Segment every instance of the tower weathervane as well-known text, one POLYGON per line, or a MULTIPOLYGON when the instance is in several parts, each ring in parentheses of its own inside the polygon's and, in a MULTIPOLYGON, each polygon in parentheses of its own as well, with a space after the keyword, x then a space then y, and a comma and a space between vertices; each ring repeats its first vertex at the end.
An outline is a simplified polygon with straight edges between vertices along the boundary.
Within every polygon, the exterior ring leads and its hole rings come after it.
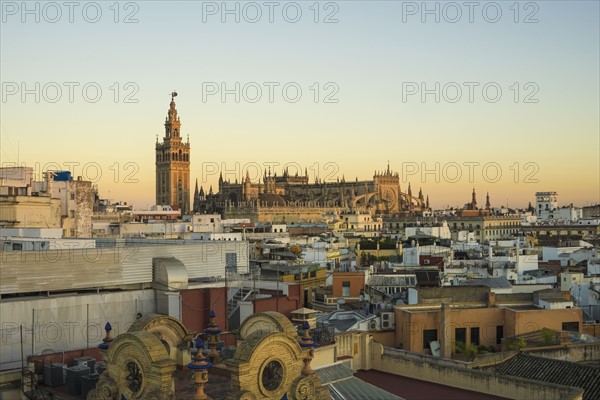
POLYGON ((176 91, 174 91, 171 93, 172 99, 172 100, 178 95, 176 91))

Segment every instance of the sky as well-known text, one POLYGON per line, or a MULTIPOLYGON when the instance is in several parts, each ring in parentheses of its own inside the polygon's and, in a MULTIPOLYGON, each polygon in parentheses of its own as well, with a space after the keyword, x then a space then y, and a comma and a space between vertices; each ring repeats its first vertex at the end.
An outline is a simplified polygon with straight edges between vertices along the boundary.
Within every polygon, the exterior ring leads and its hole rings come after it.
POLYGON ((0 163, 4 166, 27 164, 37 172, 63 168, 97 184, 102 197, 145 208, 155 202, 154 143, 164 135, 164 122, 173 90, 185 137, 190 139, 192 187, 196 178, 205 189, 216 184, 220 172, 233 182, 249 173, 255 181, 268 169, 280 174, 285 166, 325 181, 371 179, 374 172, 390 168, 400 174, 401 190, 422 188, 434 208, 463 206, 475 187, 482 205, 488 191, 493 206, 526 207, 537 191, 558 191, 560 204, 588 205, 600 202, 600 10, 598 1, 476 2, 331 1, 213 2, 192 1, 88 2, 1 2, 0 69, 2 88, 0 119, 0 163))

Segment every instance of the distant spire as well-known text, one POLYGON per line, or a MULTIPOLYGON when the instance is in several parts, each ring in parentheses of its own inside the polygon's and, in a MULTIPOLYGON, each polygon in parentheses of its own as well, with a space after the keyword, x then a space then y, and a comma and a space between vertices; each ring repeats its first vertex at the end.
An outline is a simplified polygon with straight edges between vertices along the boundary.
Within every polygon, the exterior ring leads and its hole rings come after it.
POLYGON ((196 177, 195 184, 195 188, 193 198, 193 211, 196 212, 199 210, 199 200, 200 202, 198 187, 198 181, 196 177))
POLYGON ((490 192, 487 192, 486 197, 486 205, 485 207, 488 211, 491 207, 489 193, 490 192))

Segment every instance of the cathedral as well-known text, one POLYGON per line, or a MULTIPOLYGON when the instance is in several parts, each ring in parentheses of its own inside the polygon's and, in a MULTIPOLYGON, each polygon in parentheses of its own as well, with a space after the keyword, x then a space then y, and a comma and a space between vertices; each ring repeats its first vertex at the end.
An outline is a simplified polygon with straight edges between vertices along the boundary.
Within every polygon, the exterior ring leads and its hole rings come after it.
POLYGON ((177 111, 174 99, 178 94, 174 91, 171 96, 171 102, 164 125, 165 129, 165 134, 161 144, 157 139, 155 148, 156 154, 156 205, 169 205, 175 210, 181 210, 183 214, 190 212, 190 149, 189 136, 185 144, 182 140, 181 135, 181 123, 177 111))
POLYGON ((194 212, 220 213, 226 218, 249 218, 254 222, 294 222, 323 220, 323 214, 338 214, 343 211, 352 211, 367 212, 374 215, 409 214, 429 210, 429 197, 425 198, 421 190, 414 197, 409 183, 407 192, 400 191, 400 175, 391 171, 389 165, 385 171, 375 171, 372 180, 361 180, 347 181, 343 178, 334 182, 326 182, 319 180, 310 184, 307 171, 303 175, 291 174, 287 169, 280 175, 265 172, 261 182, 252 182, 248 174, 242 179, 241 183, 226 181, 220 175, 217 193, 213 193, 212 186, 207 194, 202 187, 198 190, 197 182, 194 194, 194 212))
POLYGON ((293 175, 286 168, 279 177, 276 172, 266 171, 260 181, 254 183, 247 172, 239 184, 219 177, 217 192, 213 192, 212 185, 206 193, 203 187, 198 188, 197 179, 193 199, 193 208, 190 207, 190 149, 189 136, 186 142, 181 141, 181 124, 174 99, 178 93, 172 92, 170 105, 164 125, 165 133, 162 142, 156 141, 156 204, 169 206, 184 213, 219 213, 225 218, 248 218, 254 222, 280 222, 323 221, 325 215, 338 215, 342 212, 354 212, 369 213, 373 215, 392 215, 417 213, 429 210, 429 198, 424 196, 421 190, 414 197, 409 183, 406 193, 401 191, 399 174, 391 171, 388 163, 387 169, 383 171, 375 171, 372 179, 348 181, 343 177, 332 182, 326 182, 318 179, 310 184, 307 170, 300 176, 297 170, 293 175))

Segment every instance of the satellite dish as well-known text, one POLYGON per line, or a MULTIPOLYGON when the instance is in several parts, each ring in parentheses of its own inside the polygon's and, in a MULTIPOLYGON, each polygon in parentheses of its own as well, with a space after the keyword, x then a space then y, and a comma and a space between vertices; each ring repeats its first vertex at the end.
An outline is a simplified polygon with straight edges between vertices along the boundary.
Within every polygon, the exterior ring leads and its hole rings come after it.
POLYGON ((441 345, 439 341, 433 341, 431 342, 430 343, 430 348, 433 356, 438 357, 442 356, 441 355, 440 351, 441 347, 441 345))

